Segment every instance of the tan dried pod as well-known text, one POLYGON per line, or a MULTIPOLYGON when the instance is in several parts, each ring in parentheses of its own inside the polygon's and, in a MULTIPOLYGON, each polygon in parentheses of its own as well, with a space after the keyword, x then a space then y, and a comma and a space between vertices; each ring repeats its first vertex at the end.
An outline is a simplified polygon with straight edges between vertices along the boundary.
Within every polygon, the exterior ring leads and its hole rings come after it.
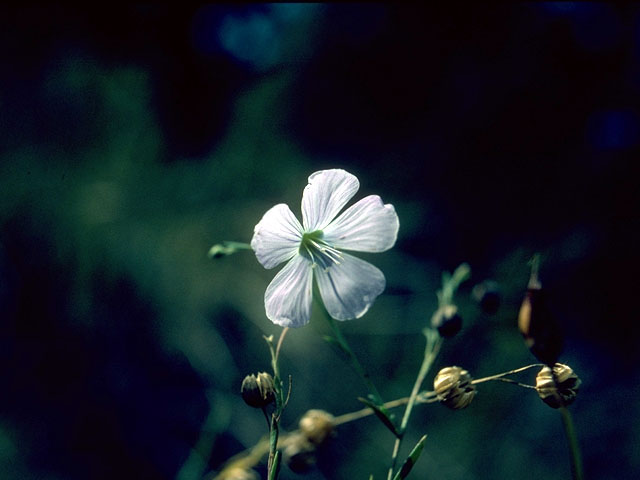
POLYGON ((434 379, 434 390, 440 402, 452 409, 462 409, 467 407, 475 397, 476 391, 475 387, 471 384, 472 378, 466 370, 456 366, 442 368, 434 379))
POLYGON ((300 420, 299 423, 299 429, 301 433, 308 441, 317 446, 321 445, 332 433, 334 426, 334 416, 324 410, 313 409, 306 412, 300 420))
POLYGON ((574 401, 581 383, 582 382, 569 366, 560 363, 556 363, 553 368, 553 372, 548 366, 543 367, 536 377, 536 389, 541 399, 548 405, 556 409, 570 404, 574 401))
POLYGON ((222 480, 260 480, 258 473, 251 469, 247 469, 237 466, 239 467, 233 467, 229 469, 224 471, 216 478, 222 480))

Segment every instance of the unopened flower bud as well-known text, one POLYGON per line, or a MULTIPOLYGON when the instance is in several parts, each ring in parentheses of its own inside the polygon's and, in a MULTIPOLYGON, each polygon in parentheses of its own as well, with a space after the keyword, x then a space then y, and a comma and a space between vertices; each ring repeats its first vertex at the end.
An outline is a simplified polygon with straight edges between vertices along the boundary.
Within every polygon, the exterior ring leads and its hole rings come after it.
POLYGON ((476 389, 471 383, 472 379, 468 372, 460 367, 454 366, 441 369, 434 379, 434 390, 440 402, 452 409, 462 409, 467 407, 473 399, 476 393, 476 389))
POLYGON ((315 445, 320 445, 330 436, 333 431, 334 423, 333 425, 334 416, 322 410, 313 409, 306 412, 299 422, 299 429, 302 434, 310 442, 315 445))
POLYGON ((316 447, 302 434, 295 433, 290 442, 283 451, 283 460, 294 473, 306 473, 313 469, 317 461, 316 454, 316 447))
POLYGON ((560 363, 556 363, 553 368, 553 372, 548 366, 543 367, 536 377, 536 389, 541 399, 547 404, 553 408, 557 408, 571 404, 574 400, 581 383, 580 379, 569 366, 560 363))
POLYGON ((478 303, 483 312, 490 314, 495 314, 499 308, 501 299, 498 285, 495 281, 487 280, 474 286, 472 290, 472 296, 478 303))
POLYGON ((454 336, 461 330, 462 324, 462 317, 457 312, 457 307, 451 304, 447 304, 438 308, 431 318, 431 323, 432 327, 437 329, 439 333, 442 337, 449 338, 454 336))
POLYGON ((255 408, 262 408, 275 401, 275 392, 274 381, 271 375, 265 372, 263 372, 256 375, 252 374, 245 377, 242 383, 241 390, 242 397, 247 404, 255 408))

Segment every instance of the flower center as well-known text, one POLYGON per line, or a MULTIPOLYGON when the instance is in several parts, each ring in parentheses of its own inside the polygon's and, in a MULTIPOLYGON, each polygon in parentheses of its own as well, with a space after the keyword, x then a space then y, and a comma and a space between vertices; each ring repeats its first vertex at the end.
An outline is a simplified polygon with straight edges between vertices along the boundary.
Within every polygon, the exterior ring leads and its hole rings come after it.
POLYGON ((323 240, 323 233, 320 229, 316 231, 303 234, 299 250, 300 254, 308 258, 312 263, 314 268, 317 265, 326 270, 333 265, 339 265, 342 259, 342 255, 340 251, 336 249, 323 240))

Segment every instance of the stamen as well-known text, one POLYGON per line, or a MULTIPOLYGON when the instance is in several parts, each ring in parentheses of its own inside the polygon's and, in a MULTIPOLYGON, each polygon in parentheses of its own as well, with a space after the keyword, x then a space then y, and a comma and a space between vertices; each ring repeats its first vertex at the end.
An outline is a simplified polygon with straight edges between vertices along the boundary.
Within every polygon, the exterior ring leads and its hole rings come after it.
POLYGON ((321 241, 310 240, 309 242, 318 249, 322 252, 325 253, 328 258, 334 263, 338 265, 342 262, 339 261, 343 258, 340 251, 321 241))
POLYGON ((343 258, 342 254, 339 250, 322 240, 322 232, 320 231, 303 234, 300 249, 309 258, 312 263, 312 266, 319 265, 326 271, 333 265, 340 265, 343 258))
POLYGON ((312 262, 312 266, 315 266, 317 262, 316 261, 314 257, 314 255, 312 251, 309 247, 306 242, 303 242, 302 244, 306 250, 310 257, 312 262))

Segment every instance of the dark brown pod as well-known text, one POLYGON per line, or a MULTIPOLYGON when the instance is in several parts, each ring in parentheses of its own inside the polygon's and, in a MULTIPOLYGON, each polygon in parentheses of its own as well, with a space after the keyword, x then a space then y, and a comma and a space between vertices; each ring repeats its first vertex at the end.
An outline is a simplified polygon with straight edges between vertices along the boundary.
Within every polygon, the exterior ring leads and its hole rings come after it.
POLYGON ((244 401, 250 406, 256 408, 263 408, 275 401, 275 393, 274 381, 271 375, 265 372, 261 372, 257 376, 253 374, 246 376, 241 385, 241 394, 244 401))
POLYGON ((501 301, 501 297, 498 285, 495 281, 487 280, 474 286, 472 290, 472 295, 484 313, 493 315, 498 311, 501 301))
POLYGON ((563 347, 563 338, 561 330, 546 301, 546 294, 538 284, 528 288, 520 309, 518 317, 518 326, 528 347, 536 358, 547 365, 553 366, 557 361, 563 347))
POLYGON ((461 330, 463 321, 461 316, 458 313, 457 306, 449 304, 440 307, 433 315, 431 319, 431 323, 432 327, 437 329, 440 335, 445 338, 450 338, 456 335, 461 330))

